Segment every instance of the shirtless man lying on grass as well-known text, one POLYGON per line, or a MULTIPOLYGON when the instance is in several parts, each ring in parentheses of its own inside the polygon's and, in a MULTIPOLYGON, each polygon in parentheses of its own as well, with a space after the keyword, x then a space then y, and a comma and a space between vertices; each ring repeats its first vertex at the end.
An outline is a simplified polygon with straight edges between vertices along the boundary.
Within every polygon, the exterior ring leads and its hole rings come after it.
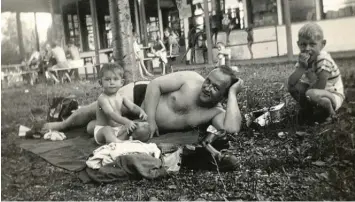
MULTIPOLYGON (((170 132, 190 130, 194 128, 198 128, 205 131, 208 126, 212 125, 218 130, 223 130, 229 133, 234 133, 239 132, 242 119, 237 100, 237 94, 243 89, 243 80, 236 78, 236 72, 226 66, 221 66, 211 71, 205 80, 200 74, 193 71, 185 71, 177 72, 162 76, 147 83, 138 82, 129 84, 121 88, 118 93, 133 101, 136 105, 141 106, 148 116, 149 130, 150 139, 154 135, 159 135, 159 132, 166 133, 170 132), (227 107, 225 111, 220 103, 227 98, 227 107)), ((87 132, 92 135, 94 134, 95 120, 95 113, 97 102, 95 102, 79 109, 63 122, 54 122, 45 124, 45 128, 59 131, 74 127, 84 126, 87 125, 87 132)), ((123 115, 129 111, 123 107, 123 115)))

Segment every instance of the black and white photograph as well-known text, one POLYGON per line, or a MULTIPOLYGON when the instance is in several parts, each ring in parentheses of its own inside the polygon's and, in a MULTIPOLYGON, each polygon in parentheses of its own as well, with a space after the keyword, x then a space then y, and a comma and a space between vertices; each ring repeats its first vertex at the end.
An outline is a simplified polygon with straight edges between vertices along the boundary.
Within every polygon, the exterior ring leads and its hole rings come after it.
POLYGON ((355 201, 355 0, 1 0, 1 200, 8 201, 355 201))

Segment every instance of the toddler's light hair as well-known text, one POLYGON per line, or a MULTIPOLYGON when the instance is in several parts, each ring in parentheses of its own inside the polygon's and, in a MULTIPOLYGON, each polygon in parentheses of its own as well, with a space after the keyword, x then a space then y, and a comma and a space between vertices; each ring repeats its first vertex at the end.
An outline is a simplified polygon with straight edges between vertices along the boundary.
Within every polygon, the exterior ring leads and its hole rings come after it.
POLYGON ((122 79, 123 77, 124 72, 122 66, 121 68, 118 64, 114 63, 106 63, 104 64, 103 64, 100 70, 98 75, 100 80, 103 76, 104 72, 108 71, 112 71, 113 72, 122 79))
POLYGON ((308 38, 314 38, 314 36, 316 40, 323 40, 324 38, 323 31, 321 27, 317 24, 312 22, 306 24, 299 30, 298 37, 301 38, 301 37, 308 38))

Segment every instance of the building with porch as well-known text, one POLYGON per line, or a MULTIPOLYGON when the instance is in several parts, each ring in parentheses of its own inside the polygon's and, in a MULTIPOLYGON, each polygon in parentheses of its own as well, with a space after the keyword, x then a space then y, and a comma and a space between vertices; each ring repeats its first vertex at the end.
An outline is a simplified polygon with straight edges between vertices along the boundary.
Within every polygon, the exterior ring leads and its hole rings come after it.
MULTIPOLYGON (((142 43, 146 46, 153 33, 159 33, 162 37, 164 27, 170 27, 179 35, 181 57, 186 55, 188 61, 192 52, 184 54, 188 49, 189 39, 192 29, 200 26, 205 32, 205 39, 209 45, 221 42, 225 43, 232 50, 231 60, 237 60, 251 59, 247 45, 247 33, 244 29, 253 26, 254 43, 252 48, 255 58, 265 58, 283 56, 288 52, 287 46, 292 46, 291 52, 297 54, 297 33, 301 26, 310 21, 315 21, 323 28, 327 43, 326 50, 330 52, 349 51, 355 50, 355 0, 129 0, 129 7, 133 30, 139 34, 142 43), (287 40, 285 12, 285 1, 288 1, 290 14, 291 40, 287 40), (229 31, 229 43, 226 39, 229 31)), ((113 40, 109 5, 109 0, 29 0, 25 2, 35 1, 43 7, 37 7, 54 14, 61 14, 64 38, 61 40, 66 44, 71 40, 75 42, 81 51, 82 57, 103 62, 107 60, 105 53, 110 54, 113 40)), ((4 0, 2 11, 21 11, 15 9, 15 2, 20 0, 4 0)), ((212 53, 213 60, 216 60, 217 50, 214 46, 208 46, 208 52, 212 53)), ((208 60, 196 60, 195 63, 202 63, 208 60)), ((194 52, 201 58, 203 53, 194 52)))

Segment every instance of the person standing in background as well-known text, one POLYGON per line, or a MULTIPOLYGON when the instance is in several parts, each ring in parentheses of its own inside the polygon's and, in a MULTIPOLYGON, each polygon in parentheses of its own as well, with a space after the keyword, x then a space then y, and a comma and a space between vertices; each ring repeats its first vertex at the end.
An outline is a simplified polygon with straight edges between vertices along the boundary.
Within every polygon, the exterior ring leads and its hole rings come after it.
POLYGON ((247 29, 246 27, 247 37, 247 43, 250 54, 251 55, 251 59, 253 59, 252 45, 253 45, 254 40, 253 33, 253 29, 251 24, 247 29))

